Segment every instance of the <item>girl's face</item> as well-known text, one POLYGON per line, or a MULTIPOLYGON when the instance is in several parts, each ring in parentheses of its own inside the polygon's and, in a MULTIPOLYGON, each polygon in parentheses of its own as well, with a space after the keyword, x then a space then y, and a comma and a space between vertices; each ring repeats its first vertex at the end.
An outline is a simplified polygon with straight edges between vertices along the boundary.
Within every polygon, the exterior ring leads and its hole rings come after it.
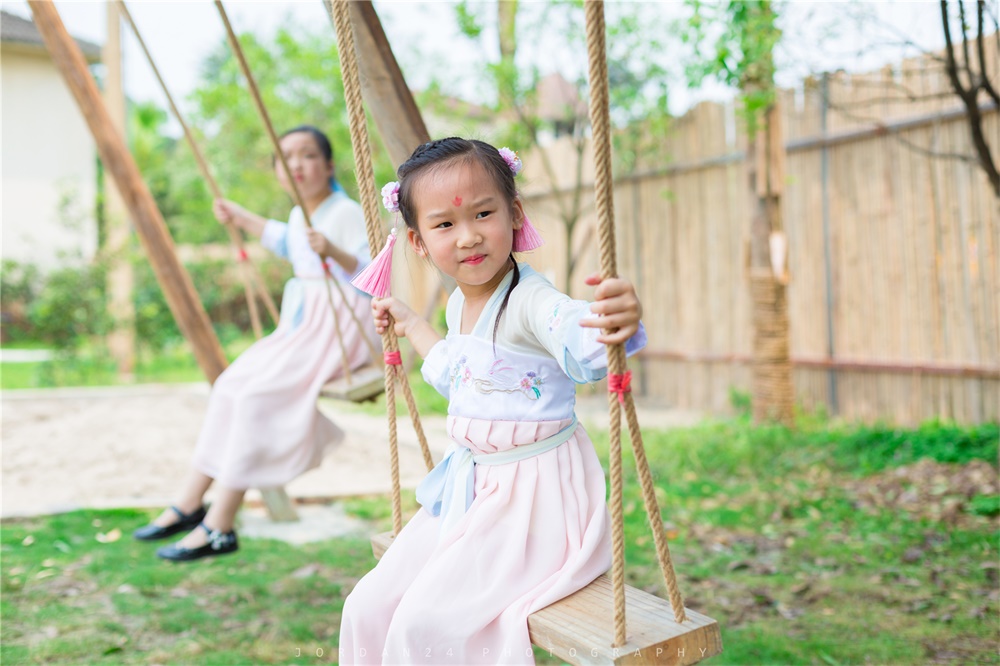
MULTIPOLYGON (((333 175, 333 162, 326 159, 312 135, 306 132, 296 132, 286 136, 280 140, 280 147, 300 193, 304 199, 311 200, 329 194, 330 188, 329 180, 333 175)), ((285 191, 294 196, 292 187, 288 176, 285 172, 280 159, 275 161, 275 171, 280 184, 285 191)))
POLYGON ((463 287, 494 286, 506 272, 513 242, 513 231, 523 224, 524 215, 520 200, 507 201, 486 171, 478 162, 459 161, 453 164, 430 170, 413 183, 413 198, 418 230, 408 229, 408 240, 418 256, 429 258, 443 272, 463 287))

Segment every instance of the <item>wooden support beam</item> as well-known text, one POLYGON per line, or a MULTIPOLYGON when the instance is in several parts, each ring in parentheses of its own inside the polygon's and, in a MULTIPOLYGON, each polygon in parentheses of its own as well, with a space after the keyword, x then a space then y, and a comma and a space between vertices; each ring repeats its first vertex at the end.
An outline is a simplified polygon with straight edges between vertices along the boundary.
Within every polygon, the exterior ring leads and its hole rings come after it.
MULTIPOLYGON (((407 159, 414 149, 430 140, 424 121, 392 51, 371 1, 349 2, 351 20, 358 58, 363 98, 378 128, 393 163, 399 165, 407 159)), ((323 0, 329 10, 331 0, 323 0)))
MULTIPOLYGON (((131 226, 126 207, 117 190, 105 179, 103 184, 104 196, 104 215, 106 234, 104 251, 109 263, 106 278, 106 286, 108 298, 108 311, 112 318, 114 327, 107 337, 107 346, 116 364, 119 378, 128 379, 133 378, 135 361, 135 313, 133 300, 134 276, 128 250, 131 239, 131 226)), ((109 2, 106 6, 107 36, 102 51, 105 73, 103 92, 106 108, 118 132, 124 136, 126 123, 126 106, 122 82, 121 41, 120 17, 115 6, 109 2)))
POLYGON ((67 32, 51 0, 29 0, 35 24, 53 60, 74 97, 90 129, 107 172, 112 176, 126 205, 161 288, 181 331, 193 346, 197 361, 210 382, 214 381, 228 365, 224 353, 188 274, 177 257, 173 240, 151 194, 143 180, 122 136, 115 128, 79 48, 67 32))

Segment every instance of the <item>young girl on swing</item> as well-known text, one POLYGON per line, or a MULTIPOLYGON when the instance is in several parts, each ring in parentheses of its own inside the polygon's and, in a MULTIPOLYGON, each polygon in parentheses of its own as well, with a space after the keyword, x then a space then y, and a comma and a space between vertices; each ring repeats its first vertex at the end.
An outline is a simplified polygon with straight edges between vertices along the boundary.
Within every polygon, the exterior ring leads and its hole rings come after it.
POLYGON ((611 555, 604 475, 594 447, 574 416, 575 383, 594 382, 606 376, 605 343, 625 343, 628 354, 645 346, 640 304, 629 281, 591 276, 585 282, 596 287, 594 304, 569 298, 526 264, 517 264, 512 253, 536 248, 542 242, 524 214, 514 181, 522 164, 513 152, 478 141, 449 138, 424 144, 398 169, 399 182, 382 189, 385 206, 402 214, 410 247, 458 282, 446 308, 448 332, 444 339, 407 306, 393 298, 374 299, 372 306, 377 330, 384 331, 392 317, 396 334, 408 338, 424 360, 423 377, 449 400, 448 432, 453 442, 445 457, 416 489, 423 507, 401 531, 376 567, 359 582, 345 602, 340 633, 340 663, 533 663, 526 619, 530 614, 586 586, 610 567, 611 555))
POLYGON ((363 336, 374 337, 369 298, 346 283, 371 261, 361 206, 346 196, 335 181, 332 148, 327 136, 313 126, 300 126, 285 133, 279 142, 291 173, 287 174, 276 159, 276 176, 286 193, 293 194, 289 178, 294 178, 315 228, 307 229, 301 209, 292 210, 288 223, 268 220, 227 200, 216 200, 213 211, 220 222, 230 223, 260 238, 263 245, 276 254, 291 261, 296 276, 285 285, 279 327, 270 335, 256 342, 218 377, 210 396, 206 419, 197 442, 191 474, 175 505, 133 535, 140 540, 159 540, 181 532, 191 531, 177 543, 157 550, 158 557, 170 560, 191 560, 233 552, 239 547, 232 525, 246 489, 281 486, 320 464, 325 448, 342 440, 344 432, 317 409, 316 401, 324 383, 343 374, 343 357, 337 336, 341 335, 348 362, 353 369, 368 362, 371 354, 363 336), (330 289, 339 327, 338 331, 324 279, 341 280, 345 299, 336 288, 330 289), (215 500, 206 512, 202 498, 214 480, 218 487, 215 500), (325 255, 331 277, 327 279, 320 255, 325 255), (366 329, 361 331, 351 318, 351 311, 366 329))

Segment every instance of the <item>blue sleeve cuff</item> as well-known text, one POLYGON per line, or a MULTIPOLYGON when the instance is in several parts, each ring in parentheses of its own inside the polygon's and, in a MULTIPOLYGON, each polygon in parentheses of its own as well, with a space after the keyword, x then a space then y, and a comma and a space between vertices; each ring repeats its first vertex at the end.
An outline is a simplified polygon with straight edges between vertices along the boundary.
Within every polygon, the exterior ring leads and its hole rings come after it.
MULTIPOLYGON (((569 323, 567 330, 563 364, 565 372, 577 384, 593 383, 607 376, 607 363, 606 346, 596 340, 600 329, 586 328, 579 325, 579 320, 589 315, 588 311, 582 311, 575 321, 569 323)), ((638 331, 625 342, 626 357, 630 357, 647 345, 647 336, 644 325, 640 322, 638 331)))
POLYGON ((450 390, 450 363, 447 348, 447 340, 443 339, 435 344, 425 358, 421 370, 423 378, 445 398, 449 398, 450 390))
POLYGON ((288 259, 289 255, 287 243, 288 229, 288 224, 274 220, 268 220, 261 235, 261 244, 277 256, 288 259))

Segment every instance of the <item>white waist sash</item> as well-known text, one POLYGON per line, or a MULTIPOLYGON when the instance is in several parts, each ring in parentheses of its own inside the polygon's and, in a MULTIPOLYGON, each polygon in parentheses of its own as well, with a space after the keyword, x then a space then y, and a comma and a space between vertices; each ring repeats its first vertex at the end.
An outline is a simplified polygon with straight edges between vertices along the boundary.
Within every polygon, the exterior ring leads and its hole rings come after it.
POLYGON ((442 515, 441 535, 445 533, 462 518, 474 500, 475 478, 475 465, 502 465, 520 461, 549 451, 568 441, 579 425, 575 414, 572 422, 554 435, 535 442, 488 454, 475 454, 467 447, 454 443, 447 450, 444 457, 427 475, 416 488, 416 498, 427 511, 436 516, 442 515))

